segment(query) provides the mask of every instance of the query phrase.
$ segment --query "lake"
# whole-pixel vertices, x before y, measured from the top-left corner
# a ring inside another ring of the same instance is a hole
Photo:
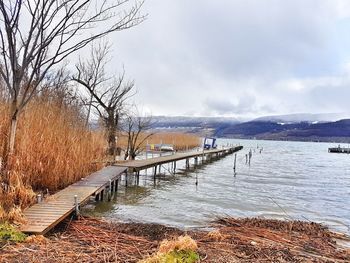
[[[111,202],[99,203],[91,212],[95,215],[101,216],[110,220],[152,223],[159,223],[182,228],[193,228],[204,227],[212,220],[219,216],[227,216],[242,217],[259,216],[268,218],[309,220],[322,223],[337,231],[350,233],[350,170],[349,165],[350,155],[329,153],[327,148],[335,144],[328,143],[294,142],[247,140],[222,140],[217,143],[224,145],[228,143],[244,145],[244,149],[237,153],[237,175],[233,173],[234,154],[213,162],[200,166],[196,170],[184,171],[185,162],[177,162],[177,175],[172,175],[165,170],[171,167],[165,164],[164,174],[158,176],[154,182],[151,169],[141,175],[138,187],[134,177],[130,175],[127,189],[123,186],[126,182],[121,182],[116,198]],[[251,165],[246,164],[245,155],[251,148],[253,153]],[[263,148],[261,154],[259,148]]]

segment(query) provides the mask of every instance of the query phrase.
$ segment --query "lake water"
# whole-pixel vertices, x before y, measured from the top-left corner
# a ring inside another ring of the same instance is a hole
[[[350,155],[328,153],[327,148],[335,145],[328,143],[315,143],[245,140],[220,140],[219,144],[233,143],[243,145],[244,149],[237,153],[237,173],[234,177],[233,169],[234,155],[230,155],[219,160],[201,166],[195,170],[186,172],[180,169],[185,167],[185,162],[178,162],[178,170],[175,176],[168,173],[158,176],[154,182],[151,169],[147,175],[141,175],[138,187],[133,177],[129,177],[128,188],[120,186],[115,201],[98,204],[94,209],[93,213],[111,220],[159,223],[183,228],[204,227],[208,222],[221,215],[228,215],[237,217],[260,216],[268,218],[309,220],[326,224],[332,229],[343,232],[350,233]],[[250,166],[245,163],[245,155],[251,148],[253,152],[252,160]],[[261,154],[257,148],[263,148]],[[125,186],[125,181],[120,183]]]

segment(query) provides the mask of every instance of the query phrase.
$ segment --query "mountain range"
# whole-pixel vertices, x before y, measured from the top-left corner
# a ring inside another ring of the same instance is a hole
[[[159,131],[178,131],[194,133],[204,136],[213,136],[227,138],[265,139],[274,140],[317,141],[340,142],[346,143],[350,142],[350,118],[346,119],[346,114],[331,114],[296,114],[260,117],[249,121],[241,121],[235,118],[230,118],[222,117],[218,118],[214,117],[168,117],[162,116],[158,117],[154,117],[153,129]]]

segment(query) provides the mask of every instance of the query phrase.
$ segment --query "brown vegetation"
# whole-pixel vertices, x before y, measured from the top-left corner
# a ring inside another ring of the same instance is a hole
[[[111,3],[105,1],[81,0],[43,1],[19,1],[8,0],[0,2],[0,52],[0,104],[1,115],[0,126],[0,158],[0,218],[11,210],[16,211],[18,207],[24,207],[31,203],[33,196],[32,188],[54,190],[61,188],[77,180],[97,168],[91,162],[97,158],[101,157],[102,147],[99,136],[86,129],[82,121],[77,98],[72,100],[73,104],[66,104],[67,101],[61,100],[65,96],[49,97],[48,90],[65,95],[71,90],[68,84],[69,75],[62,70],[64,61],[83,49],[87,45],[112,33],[131,28],[141,23],[146,18],[139,13],[144,1],[119,1]]]
[[[85,117],[77,100],[66,93],[62,94],[51,93],[39,96],[25,109],[19,122],[16,143],[16,150],[12,160],[12,169],[9,173],[10,181],[10,189],[6,191],[0,187],[0,219],[6,219],[19,221],[21,213],[20,208],[24,208],[36,201],[34,191],[47,194],[63,188],[77,181],[81,178],[98,169],[104,164],[99,161],[105,159],[107,146],[103,131],[92,131],[85,125]],[[162,139],[164,143],[177,142],[177,148],[181,149],[186,145],[194,146],[199,139],[195,136],[183,134],[169,134],[154,135],[150,142],[158,142]],[[8,121],[5,117],[0,122],[0,149],[6,149],[8,130]],[[3,99],[0,105],[0,112],[6,116],[9,109],[8,103]],[[4,153],[0,152],[0,159]]]
[[[147,143],[150,144],[161,144],[159,143],[168,144],[173,144],[176,151],[182,151],[195,148],[201,145],[201,138],[194,134],[183,133],[173,132],[161,132],[151,135],[143,144],[143,149],[145,149]],[[127,141],[128,137],[125,133],[119,134],[118,142],[118,146],[122,148],[127,148]],[[149,135],[148,133],[143,133],[138,137],[141,142],[145,137]]]
[[[201,258],[200,262],[220,262],[224,263],[231,262],[350,262],[350,250],[338,248],[333,238],[340,238],[337,234],[331,232],[319,224],[295,221],[284,221],[260,219],[244,219],[224,218],[216,222],[216,230],[210,233],[202,231],[186,233],[195,240]],[[154,224],[113,224],[94,219],[87,218],[61,226],[68,231],[53,234],[46,241],[41,239],[37,242],[31,238],[29,242],[9,245],[0,252],[1,262],[133,262],[137,262],[157,253],[161,244],[174,244],[170,242],[160,242],[165,239],[172,240],[185,234],[184,231],[177,229]]]
[[[102,157],[104,153],[104,144],[103,135],[98,133],[89,131],[84,125],[79,105],[69,104],[55,97],[45,96],[28,105],[22,116],[18,125],[18,129],[15,154],[11,160],[13,164],[10,173],[11,187],[9,192],[0,192],[0,210],[4,209],[8,212],[11,207],[17,206],[22,208],[28,206],[33,200],[34,195],[32,190],[50,192],[67,186],[99,168],[93,162]],[[0,146],[2,150],[6,141],[7,134],[6,123],[6,119],[0,119]],[[0,107],[2,113],[8,110],[7,104],[3,102]]]

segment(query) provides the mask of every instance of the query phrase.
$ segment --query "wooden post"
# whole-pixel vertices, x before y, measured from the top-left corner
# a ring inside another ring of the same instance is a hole
[[[234,161],[234,169],[233,167],[234,171],[234,176],[236,176],[236,160],[237,154],[235,154]]]
[[[98,202],[100,198],[100,194],[98,192],[95,196],[95,201]]]
[[[248,154],[248,163],[250,167],[252,155],[252,151],[251,148]]]
[[[76,195],[74,195],[74,201],[75,209],[75,213],[78,218],[79,215],[79,209],[78,196]]]
[[[110,200],[111,202],[112,192],[112,183],[111,179],[109,179],[108,194],[108,198],[107,196],[109,202]]]
[[[157,164],[154,168],[154,177],[153,175],[154,183],[154,187],[156,184],[156,180],[157,168]]]
[[[111,192],[114,193],[115,180],[111,180]]]
[[[173,168],[173,172],[175,175],[176,171],[176,161],[174,161],[173,165],[174,163]]]
[[[102,190],[99,195],[100,195],[100,196],[99,200],[102,201],[104,200],[104,190]]]
[[[41,203],[42,201],[42,196],[43,195],[39,194],[37,196],[37,203]]]

